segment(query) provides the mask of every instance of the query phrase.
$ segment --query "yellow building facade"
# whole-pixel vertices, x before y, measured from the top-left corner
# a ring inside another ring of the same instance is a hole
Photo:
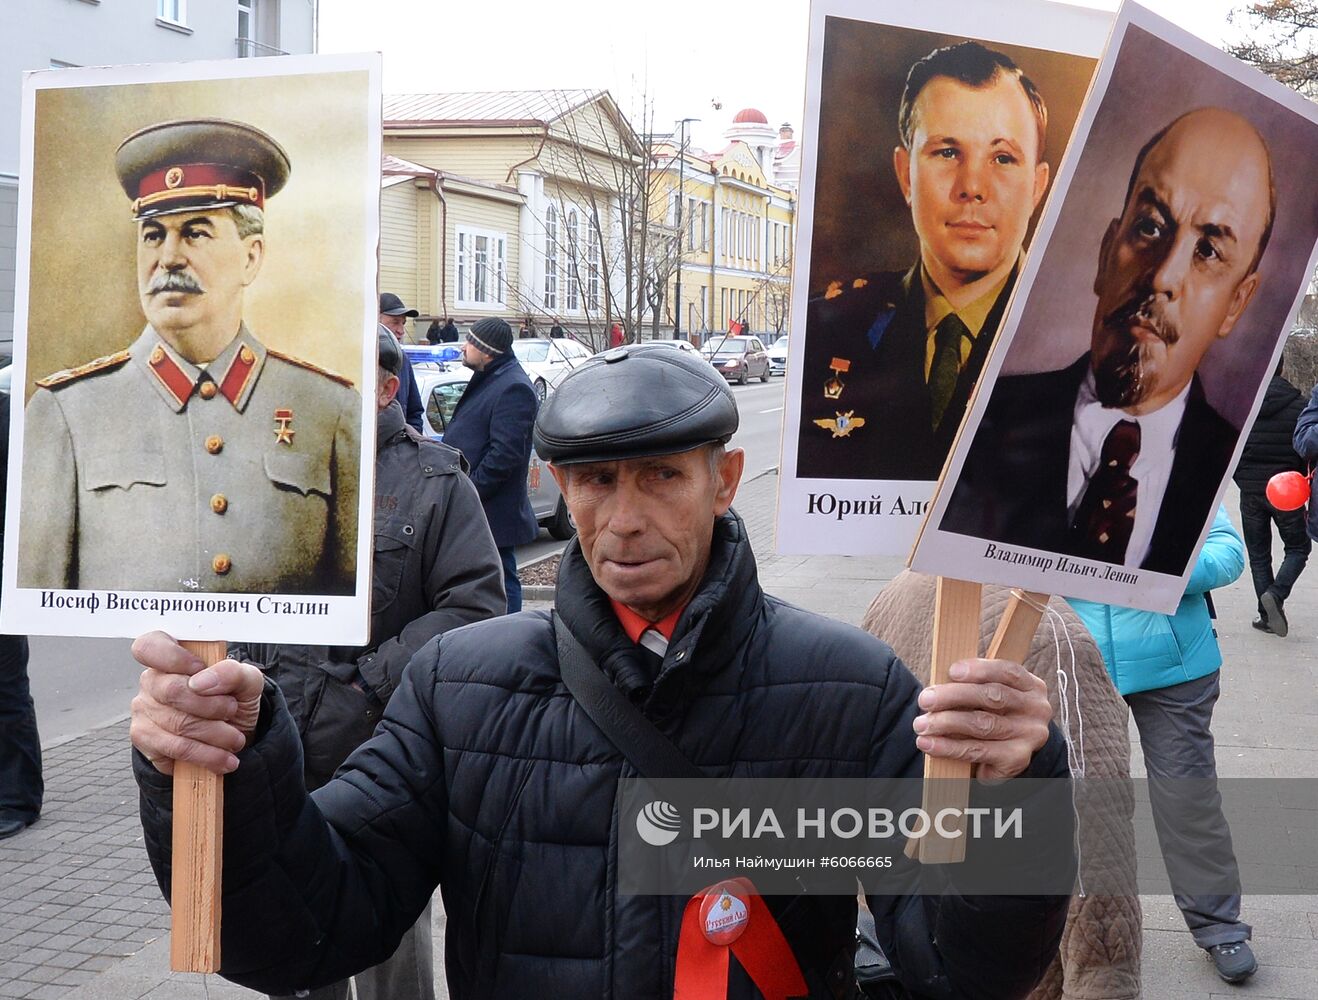
[[[664,308],[664,322],[670,331],[676,326],[684,336],[702,341],[711,334],[737,329],[771,340],[788,330],[792,247],[795,228],[796,190],[772,182],[784,159],[788,126],[775,135],[762,113],[749,108],[739,113],[726,133],[729,145],[716,155],[687,148],[685,156],[679,158],[680,139],[655,145],[654,155],[663,166],[665,222],[681,232],[681,275],[674,267]]]

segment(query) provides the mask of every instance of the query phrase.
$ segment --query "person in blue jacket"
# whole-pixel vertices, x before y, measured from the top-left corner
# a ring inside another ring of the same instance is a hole
[[[1206,950],[1222,980],[1241,983],[1255,972],[1258,965],[1250,947],[1251,927],[1239,919],[1241,903],[1238,869],[1217,786],[1211,716],[1220,691],[1219,679],[1222,660],[1205,594],[1235,581],[1244,572],[1244,544],[1220,506],[1175,613],[1171,615],[1074,599],[1070,602],[1093,636],[1115,685],[1129,706],[1140,736],[1158,840],[1175,889],[1182,866],[1193,865],[1192,885],[1174,896],[1197,945]],[[1231,887],[1234,891],[1210,894],[1194,891],[1210,881],[1213,888]]]

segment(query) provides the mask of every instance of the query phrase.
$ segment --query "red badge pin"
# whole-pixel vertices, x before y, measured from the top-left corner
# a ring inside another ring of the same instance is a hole
[[[715,886],[707,892],[700,908],[700,925],[706,938],[714,945],[728,946],[742,936],[749,924],[750,911],[748,901],[744,893],[734,882],[724,882]]]

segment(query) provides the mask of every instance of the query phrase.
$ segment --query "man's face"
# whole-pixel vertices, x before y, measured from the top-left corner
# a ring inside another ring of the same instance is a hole
[[[404,315],[390,315],[382,313],[379,316],[379,323],[387,328],[401,341],[405,337],[407,317]]]
[[[1048,165],[1040,162],[1039,131],[1031,103],[1017,79],[1000,73],[989,86],[974,89],[948,77],[935,77],[919,93],[913,107],[911,148],[897,147],[893,160],[901,190],[911,210],[926,270],[945,294],[997,271],[1009,271],[1021,249],[1030,218],[1048,183]]]
[[[465,366],[475,371],[484,371],[492,357],[477,347],[469,340],[464,340],[461,347],[461,357]]]
[[[610,597],[654,622],[665,617],[692,597],[708,564],[714,519],[728,510],[740,479],[745,454],[738,448],[725,453],[717,471],[711,469],[708,446],[673,455],[551,468],[575,520],[582,552],[596,582]]]
[[[1252,268],[1269,212],[1269,180],[1266,150],[1254,129],[1240,117],[1217,109],[1206,109],[1184,117],[1147,154],[1120,218],[1113,220],[1104,236],[1094,290],[1098,297],[1091,342],[1096,389],[1101,404],[1139,414],[1153,411],[1173,399],[1190,381],[1211,344],[1229,333],[1255,293],[1259,278]]]
[[[170,335],[213,323],[235,312],[241,315],[242,290],[257,277],[263,254],[263,236],[256,235],[240,238],[234,218],[226,209],[206,212],[176,213],[145,220],[138,224],[137,267],[140,304],[147,319],[159,333]]]

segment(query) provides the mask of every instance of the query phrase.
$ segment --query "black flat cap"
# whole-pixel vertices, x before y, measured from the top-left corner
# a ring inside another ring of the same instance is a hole
[[[385,370],[397,376],[402,373],[404,362],[403,352],[394,334],[387,328],[379,324],[377,329],[378,347],[378,364]]]
[[[532,437],[538,456],[557,465],[620,460],[678,453],[711,443],[726,443],[737,429],[739,417],[735,400],[723,377],[704,360],[668,346],[643,344],[615,348],[574,368],[540,407]]]

